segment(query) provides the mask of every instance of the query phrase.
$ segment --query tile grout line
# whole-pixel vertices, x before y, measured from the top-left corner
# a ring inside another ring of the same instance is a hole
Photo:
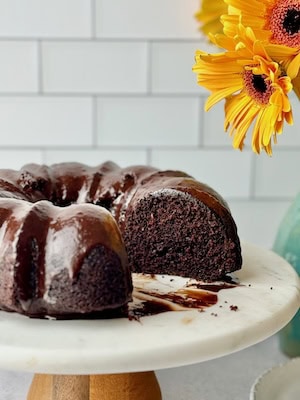
[[[199,96],[197,101],[198,111],[197,113],[198,119],[197,129],[198,133],[198,148],[204,148],[204,128],[205,130],[204,121],[204,99]]]
[[[152,150],[154,150],[150,147],[147,147],[145,148],[146,152],[146,163],[147,165],[151,165],[152,163]]]
[[[95,32],[95,36],[30,36],[26,37],[22,36],[0,36],[0,43],[9,41],[14,42],[30,42],[40,40],[40,41],[59,42],[75,42],[73,41],[82,42],[123,42],[145,42],[152,41],[166,43],[192,43],[199,44],[199,39],[191,38],[179,38],[147,37],[124,37],[120,36],[110,37],[103,37],[97,36],[97,31],[96,16],[92,14],[96,13],[93,6],[93,10],[91,10],[91,14],[95,22],[91,25],[90,34]],[[205,44],[205,42],[201,41],[200,44]]]
[[[98,105],[97,97],[98,96],[94,95],[92,97],[92,145],[93,149],[96,149],[97,148],[98,136],[98,115],[97,111]]]
[[[152,90],[152,61],[153,45],[152,41],[147,41],[146,44],[146,94],[151,95],[153,95]]]
[[[37,76],[38,84],[38,95],[40,95],[44,93],[43,82],[43,76],[44,78],[43,69],[43,55],[42,42],[43,41],[39,40],[37,42],[37,70],[38,78]]]
[[[147,98],[149,95],[148,91],[138,92],[110,92],[86,92],[80,91],[76,92],[62,91],[44,91],[43,94],[48,97],[86,97],[95,96],[113,98],[124,98],[128,97],[133,98]],[[150,93],[153,98],[174,98],[178,99],[185,98],[193,99],[198,98],[199,94],[195,93],[154,93],[152,92]],[[20,97],[29,96],[33,97],[37,95],[35,92],[23,91],[13,91],[9,92],[0,92],[0,98],[7,97]]]

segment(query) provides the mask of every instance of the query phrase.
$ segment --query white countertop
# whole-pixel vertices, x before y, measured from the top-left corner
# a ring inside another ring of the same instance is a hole
[[[278,337],[275,335],[270,338],[258,344],[233,354],[210,361],[188,366],[157,371],[157,375],[163,395],[163,400],[248,400],[251,386],[255,379],[265,370],[277,364],[289,359],[281,353],[278,344]],[[28,389],[32,378],[32,374],[27,373],[0,371],[0,400],[25,400]]]

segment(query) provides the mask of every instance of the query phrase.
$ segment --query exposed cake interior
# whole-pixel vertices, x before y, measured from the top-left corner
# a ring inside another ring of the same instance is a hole
[[[159,272],[172,275],[188,276],[209,281],[216,280],[228,273],[234,271],[240,261],[237,256],[236,245],[228,235],[226,229],[219,216],[215,213],[202,202],[194,198],[190,194],[170,189],[163,189],[148,194],[136,202],[127,219],[127,228],[124,234],[124,239],[130,264],[135,272],[155,273]]]

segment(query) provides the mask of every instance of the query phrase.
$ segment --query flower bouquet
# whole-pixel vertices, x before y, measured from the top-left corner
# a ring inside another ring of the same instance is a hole
[[[284,123],[293,124],[292,108],[289,95],[293,91],[300,100],[300,0],[203,0],[201,10],[196,14],[196,18],[201,22],[201,29],[208,37],[211,42],[221,50],[215,53],[208,53],[200,50],[196,51],[193,70],[197,75],[197,83],[211,92],[204,109],[208,110],[221,100],[225,100],[225,117],[224,128],[233,138],[233,147],[242,150],[247,132],[252,128],[252,148],[254,152],[259,153],[264,149],[268,155],[272,155],[272,142],[276,143],[277,135],[282,134]]]

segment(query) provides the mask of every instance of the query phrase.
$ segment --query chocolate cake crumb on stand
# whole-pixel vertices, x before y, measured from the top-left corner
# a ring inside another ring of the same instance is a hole
[[[164,312],[138,319],[118,318],[107,320],[50,320],[32,319],[13,313],[0,312],[0,368],[4,369],[24,371],[36,373],[26,400],[162,400],[161,392],[153,370],[182,366],[202,362],[238,351],[262,341],[277,332],[292,319],[299,307],[299,279],[294,270],[287,262],[272,252],[247,243],[242,243],[243,267],[236,274],[239,284],[231,289],[227,286],[217,292],[218,300],[202,312],[198,310]],[[178,283],[174,277],[167,279],[171,289],[178,290]]]

